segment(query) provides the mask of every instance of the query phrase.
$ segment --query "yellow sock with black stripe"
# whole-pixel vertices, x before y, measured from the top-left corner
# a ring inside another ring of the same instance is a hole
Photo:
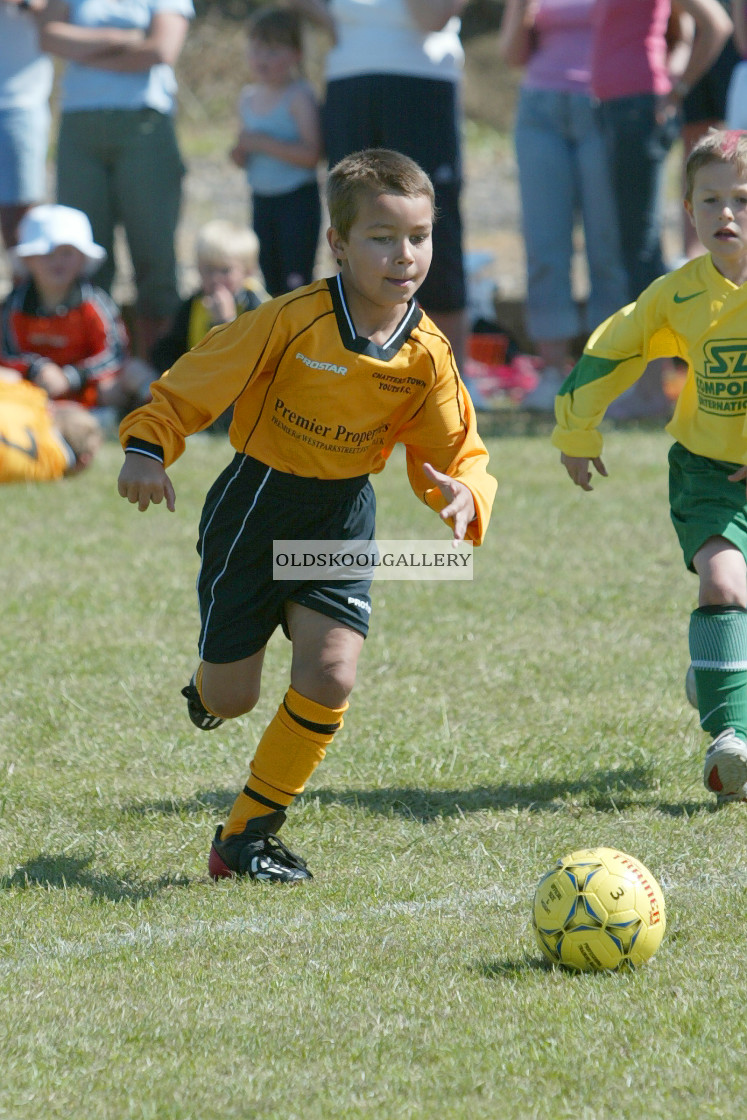
[[[241,833],[249,820],[274,811],[286,809],[303,789],[316,768],[325,756],[326,748],[343,724],[343,716],[348,707],[347,702],[342,708],[329,708],[303,696],[291,687],[263,735],[250,766],[250,776],[243,790],[237,798],[222,831],[222,838]]]

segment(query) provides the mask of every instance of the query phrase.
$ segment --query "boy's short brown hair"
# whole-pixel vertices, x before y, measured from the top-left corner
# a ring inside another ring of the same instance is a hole
[[[688,201],[692,200],[695,175],[703,167],[713,163],[729,164],[734,166],[741,176],[747,181],[747,131],[711,129],[693,148],[687,160],[685,174],[686,182],[685,197]]]
[[[362,196],[369,194],[388,193],[414,197],[424,196],[430,200],[432,212],[435,220],[435,198],[433,186],[429,177],[415,161],[399,152],[383,148],[370,148],[353,153],[340,161],[330,170],[327,181],[326,193],[331,225],[343,239],[347,239],[360,207]]]
[[[273,7],[266,7],[258,9],[250,18],[247,25],[248,37],[273,46],[285,46],[299,53],[303,52],[303,41],[301,20],[297,13],[292,11]]]

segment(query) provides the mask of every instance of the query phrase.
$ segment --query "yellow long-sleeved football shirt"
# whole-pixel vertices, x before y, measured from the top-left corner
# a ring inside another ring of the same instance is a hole
[[[720,274],[707,254],[654,281],[635,302],[613,315],[592,334],[583,355],[562,386],[555,405],[557,424],[552,436],[553,444],[568,455],[593,458],[601,454],[603,439],[597,428],[608,405],[641,376],[649,361],[659,357],[678,357],[687,362],[688,372],[672,418],[665,428],[676,440],[693,453],[725,462],[747,463],[747,285],[737,286]]]
[[[440,511],[447,502],[422,471],[425,461],[464,483],[473,493],[477,517],[469,527],[468,538],[480,544],[487,528],[497,483],[487,472],[488,453],[477,432],[474,409],[456,369],[447,340],[414,301],[384,347],[356,335],[339,276],[317,282],[270,301],[212,332],[151,386],[152,401],[126,417],[119,428],[124,448],[152,455],[168,466],[183,452],[187,435],[205,429],[232,404],[234,409],[229,438],[233,447],[282,472],[325,479],[340,479],[382,471],[396,442],[405,444],[408,476],[414,492],[430,507]]]

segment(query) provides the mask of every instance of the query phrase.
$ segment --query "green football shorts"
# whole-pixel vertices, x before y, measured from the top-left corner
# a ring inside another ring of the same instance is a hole
[[[712,459],[692,453],[679,443],[673,443],[669,453],[669,492],[671,516],[687,566],[690,570],[694,570],[692,561],[696,553],[708,539],[714,536],[724,537],[747,557],[747,499],[745,482],[730,482],[727,477],[736,471],[740,465]]]

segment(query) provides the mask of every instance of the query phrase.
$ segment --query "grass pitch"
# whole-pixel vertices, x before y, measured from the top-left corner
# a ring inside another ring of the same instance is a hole
[[[288,645],[280,635],[270,644],[262,699],[255,713],[206,735],[189,724],[179,690],[194,668],[197,630],[194,539],[204,491],[231,454],[221,440],[196,439],[173,470],[178,513],[159,508],[142,516],[115,495],[119,448],[109,444],[89,474],[61,485],[3,489],[3,697],[0,713],[0,1113],[3,1120],[158,1120],[482,1118],[693,1118],[742,1116],[747,968],[745,807],[715,810],[700,781],[705,740],[684,697],[688,616],[697,595],[695,578],[684,571],[668,515],[664,433],[612,433],[604,456],[611,475],[590,496],[572,488],[546,438],[513,437],[489,441],[500,489],[488,542],[477,555],[474,584],[387,583],[375,588],[373,621],[346,725],[283,830],[286,842],[307,858],[316,880],[292,891],[243,882],[210,883],[205,872],[209,840],[245,778],[253,746],[287,686]],[[565,851],[596,844],[622,848],[642,860],[664,887],[669,928],[657,957],[637,974],[575,976],[544,968],[530,928],[530,902],[538,877]],[[440,523],[410,494],[400,455],[376,482],[382,539],[438,536]]]

